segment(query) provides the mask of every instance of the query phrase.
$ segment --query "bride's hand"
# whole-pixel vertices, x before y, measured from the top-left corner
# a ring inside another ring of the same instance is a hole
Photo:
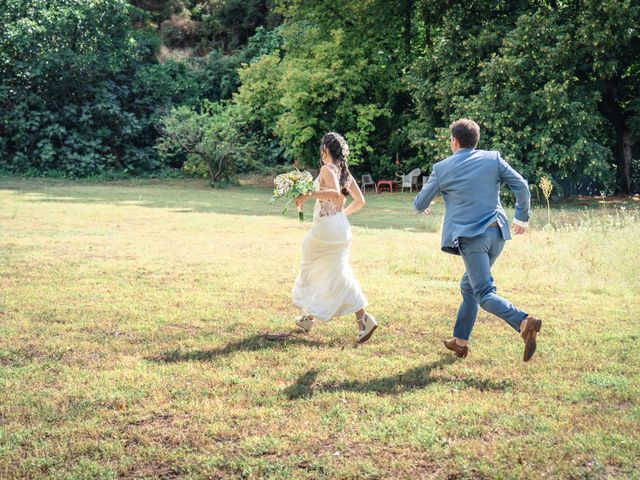
[[[308,195],[300,195],[296,197],[295,201],[295,205],[298,207],[302,207],[305,202],[309,199],[311,198],[311,196],[307,194]]]

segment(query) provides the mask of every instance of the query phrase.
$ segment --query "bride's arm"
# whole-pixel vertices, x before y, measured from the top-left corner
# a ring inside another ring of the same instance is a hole
[[[366,203],[364,196],[361,191],[357,183],[353,177],[350,177],[350,182],[348,188],[350,194],[352,198],[352,200],[348,206],[344,210],[345,215],[348,216],[363,208]]]

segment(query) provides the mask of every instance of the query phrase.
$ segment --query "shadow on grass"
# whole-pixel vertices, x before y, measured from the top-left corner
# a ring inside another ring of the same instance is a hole
[[[167,351],[157,356],[147,358],[152,361],[162,363],[173,363],[191,361],[211,361],[219,357],[243,351],[249,352],[294,346],[308,346],[315,347],[322,346],[322,343],[296,336],[291,333],[269,333],[265,334],[255,334],[240,340],[230,343],[223,347],[210,349],[186,351],[174,350]]]
[[[395,375],[364,381],[355,380],[337,383],[331,383],[315,384],[319,371],[315,369],[310,369],[298,378],[295,383],[282,392],[290,399],[309,398],[317,392],[329,392],[346,391],[364,393],[371,392],[383,395],[396,395],[412,390],[424,388],[434,383],[444,383],[449,384],[454,388],[462,389],[471,388],[483,391],[503,391],[509,389],[511,381],[499,381],[471,378],[459,380],[455,379],[444,379],[431,376],[431,372],[457,362],[459,360],[452,356],[446,356],[432,363],[420,366]]]

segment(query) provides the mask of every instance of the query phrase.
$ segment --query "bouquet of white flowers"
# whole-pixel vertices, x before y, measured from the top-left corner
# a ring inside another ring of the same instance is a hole
[[[274,179],[274,187],[273,196],[269,202],[273,202],[278,199],[283,198],[287,199],[282,215],[286,214],[291,203],[297,196],[307,194],[314,189],[312,174],[306,171],[302,171],[296,170],[287,173],[279,175]],[[304,218],[302,207],[298,207],[300,222],[302,222]]]

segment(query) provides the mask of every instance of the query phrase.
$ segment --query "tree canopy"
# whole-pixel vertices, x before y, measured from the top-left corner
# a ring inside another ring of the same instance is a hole
[[[409,0],[347,0],[338,3],[295,0],[131,0],[6,0],[0,19],[0,169],[17,172],[86,176],[111,171],[146,173],[170,167],[206,174],[209,168],[195,168],[194,152],[179,147],[176,136],[184,125],[197,125],[211,139],[197,144],[207,162],[232,148],[218,177],[230,182],[238,171],[290,164],[317,165],[319,139],[327,130],[341,131],[351,145],[353,170],[384,176],[418,167],[425,170],[448,154],[448,126],[455,118],[473,117],[482,127],[480,148],[497,149],[533,183],[550,176],[565,194],[585,193],[638,192],[640,183],[640,4],[632,0],[505,1]]]

